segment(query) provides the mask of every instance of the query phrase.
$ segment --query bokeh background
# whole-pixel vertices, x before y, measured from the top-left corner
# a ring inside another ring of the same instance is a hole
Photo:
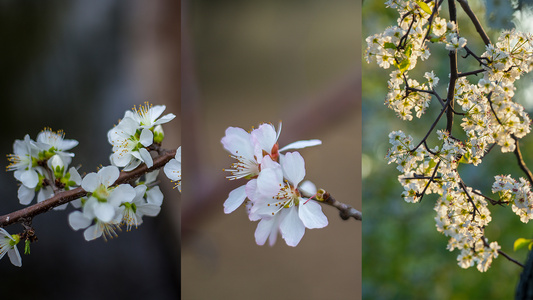
[[[398,172],[395,165],[388,165],[384,158],[388,147],[388,132],[400,129],[412,135],[418,142],[424,135],[438,113],[438,108],[432,104],[424,118],[410,122],[401,121],[384,104],[390,70],[381,70],[374,62],[370,64],[363,62],[363,152],[362,157],[363,175],[362,179],[365,219],[363,229],[363,299],[513,299],[521,268],[501,256],[494,261],[491,268],[485,273],[479,273],[475,267],[464,270],[457,265],[457,251],[449,252],[446,248],[448,238],[436,231],[433,206],[437,199],[435,195],[426,195],[418,205],[404,202],[400,196],[403,189],[397,180]],[[520,237],[531,238],[531,224],[522,224],[509,207],[490,207],[493,219],[486,229],[486,234],[490,241],[498,241],[503,251],[519,261],[525,262],[527,250],[513,251],[513,241]],[[517,166],[515,157],[511,154],[503,154],[495,148],[479,167],[464,166],[459,170],[466,183],[489,195],[495,175],[511,173],[515,179],[523,175]],[[513,10],[506,1],[468,1],[484,25],[494,43],[501,28],[510,28]],[[363,39],[367,36],[384,31],[387,27],[397,23],[398,13],[392,9],[386,9],[383,1],[365,1],[363,5]],[[447,53],[433,51],[429,61],[420,63],[417,67],[423,70],[417,75],[410,73],[414,78],[422,78],[423,72],[433,70],[441,79],[437,91],[444,95],[448,71]],[[477,34],[467,26],[471,24],[458,4],[458,15],[461,34],[467,38],[470,48],[479,53],[483,53],[483,45],[478,42]],[[531,95],[527,92],[531,85],[531,76],[525,76],[519,81],[515,99],[532,112]],[[532,138],[530,134],[521,141],[525,162],[531,167]],[[474,63],[460,60],[460,71],[476,70],[479,66]],[[523,26],[527,26],[527,15],[523,14]],[[447,4],[444,5],[443,15],[447,17]],[[363,51],[367,44],[362,42]]]
[[[4,157],[13,151],[13,142],[28,134],[34,139],[43,128],[50,127],[54,130],[65,130],[66,138],[79,140],[72,165],[81,166],[80,173],[94,172],[99,165],[108,165],[111,147],[107,142],[107,132],[127,110],[146,101],[167,105],[166,113],[180,114],[179,72],[180,60],[179,1],[122,1],[106,0],[84,1],[21,1],[1,0],[0,5],[0,105],[2,113],[0,151]],[[22,255],[23,268],[13,267],[6,256],[0,262],[0,282],[1,298],[34,299],[178,299],[180,286],[179,207],[179,193],[164,175],[160,175],[161,185],[165,198],[161,214],[155,218],[145,218],[142,226],[129,232],[120,232],[119,237],[106,242],[102,239],[89,242],[84,240],[82,231],[74,232],[67,223],[72,206],[65,211],[52,211],[34,218],[33,224],[39,240],[31,246],[31,255]],[[0,215],[22,208],[17,199],[17,184],[11,172],[0,172],[0,188],[1,192]],[[167,137],[163,146],[173,150],[180,145],[180,117],[163,126]],[[22,231],[22,225],[11,225],[6,228],[11,234]],[[8,159],[1,159],[0,168],[5,169]]]
[[[332,193],[339,200],[361,210],[360,161],[361,122],[360,111],[360,1],[213,1],[182,1],[182,64],[183,163],[182,244],[182,299],[361,299],[361,223],[352,219],[343,222],[333,207],[322,207],[330,223],[325,229],[308,230],[297,248],[288,247],[280,237],[273,247],[256,245],[253,237],[257,222],[250,222],[242,208],[228,215],[223,213],[223,204],[229,192],[244,181],[228,181],[222,169],[230,166],[233,161],[219,142],[228,126],[238,126],[248,130],[264,122],[283,123],[280,146],[296,140],[316,138],[323,140],[323,145],[300,150],[306,161],[306,178]]]

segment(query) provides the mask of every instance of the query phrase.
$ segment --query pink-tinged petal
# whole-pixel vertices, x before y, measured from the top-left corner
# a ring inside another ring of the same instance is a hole
[[[39,182],[39,177],[36,171],[32,169],[24,171],[20,173],[20,180],[22,184],[29,188],[35,188]]]
[[[263,199],[263,195],[258,191],[257,184],[257,179],[252,179],[248,181],[248,182],[245,186],[246,195],[248,198],[254,202]]]
[[[280,149],[279,152],[295,149],[300,149],[313,146],[320,145],[322,144],[321,140],[315,139],[311,139],[313,140],[303,140],[294,142],[287,145]]]
[[[153,160],[148,150],[144,148],[140,148],[139,151],[141,157],[144,162],[149,168],[153,166]]]
[[[115,215],[115,207],[108,203],[96,203],[94,206],[94,213],[97,218],[101,221],[105,223],[109,222],[112,220]]]
[[[263,245],[270,236],[269,242],[271,247],[275,243],[277,235],[277,218],[264,218],[259,222],[254,234],[257,245]]]
[[[273,125],[264,123],[262,124],[256,129],[251,132],[252,141],[255,145],[259,145],[261,149],[266,151],[267,153],[271,153],[273,147],[277,141],[277,133]]]
[[[24,205],[28,205],[33,199],[35,195],[35,189],[33,188],[27,188],[26,186],[22,185],[21,185],[18,190],[18,197],[20,204]]]
[[[283,184],[283,175],[280,169],[274,168],[269,168],[261,171],[257,179],[257,186],[259,193],[267,197],[272,197],[277,195]]]
[[[84,177],[82,181],[82,185],[81,185],[84,190],[88,192],[94,192],[98,186],[99,184],[98,177],[96,173],[89,173]]]
[[[305,162],[302,156],[297,152],[290,152],[286,154],[281,156],[280,157],[280,163],[283,170],[283,174],[286,179],[292,184],[296,187],[302,181],[305,176]]]
[[[244,185],[235,189],[230,192],[228,197],[224,203],[224,213],[228,214],[234,211],[239,207],[242,205],[246,198],[246,186]]]
[[[228,127],[225,132],[225,136],[221,139],[221,143],[222,143],[225,149],[233,155],[237,156],[241,156],[251,160],[255,158],[254,157],[253,146],[252,146],[250,133],[246,132],[244,129],[236,127]]]
[[[96,224],[87,228],[84,232],[84,238],[87,240],[85,241],[90,241],[100,237],[103,234],[102,227],[97,224]]]
[[[281,213],[285,214],[282,220],[280,224],[280,230],[283,238],[286,242],[287,245],[294,247],[298,245],[303,236],[305,232],[305,227],[304,225],[298,216],[297,210],[295,206],[287,209],[283,209]]]
[[[111,186],[118,178],[120,173],[117,167],[113,166],[106,166],[99,170],[97,174],[98,175],[99,183],[100,183],[107,187]],[[82,184],[83,186],[83,181]]]
[[[87,228],[92,222],[92,220],[79,211],[75,211],[70,214],[68,218],[69,224],[76,231],[80,229]]]
[[[139,140],[140,142],[143,146],[147,147],[153,144],[153,132],[148,129],[143,129],[140,136]]]
[[[17,248],[14,245],[14,248],[10,249],[8,252],[8,256],[11,262],[14,266],[20,267],[22,266],[21,257]]]
[[[303,222],[304,226],[310,229],[317,228],[322,228],[328,225],[328,221],[326,216],[322,211],[320,204],[312,200],[311,200],[304,204],[305,201],[300,200],[298,212],[299,218]]]

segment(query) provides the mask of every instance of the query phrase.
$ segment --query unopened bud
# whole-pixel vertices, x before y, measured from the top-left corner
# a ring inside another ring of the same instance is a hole
[[[154,129],[153,131],[154,135],[153,139],[154,141],[154,143],[158,143],[158,144],[162,142],[164,138],[164,133],[163,129],[161,125],[157,125]]]

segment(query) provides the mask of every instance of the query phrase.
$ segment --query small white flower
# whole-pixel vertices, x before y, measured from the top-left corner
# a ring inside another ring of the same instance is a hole
[[[181,192],[181,146],[177,149],[176,153],[175,158],[170,160],[164,167],[164,172],[167,177],[174,182],[176,182],[176,186],[177,186],[180,192]]]
[[[0,227],[0,260],[7,253],[10,260],[13,265],[20,267],[22,266],[21,257],[19,252],[16,246],[20,241],[20,235],[11,235],[4,229]]]

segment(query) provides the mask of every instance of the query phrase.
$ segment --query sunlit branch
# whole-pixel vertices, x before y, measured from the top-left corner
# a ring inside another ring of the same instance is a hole
[[[351,217],[357,220],[362,221],[362,212],[356,209],[349,205],[343,203],[337,200],[331,196],[328,192],[324,192],[322,196],[322,200],[318,200],[316,196],[312,197],[311,199],[334,207],[338,209],[340,217],[344,220],[348,220]]]
[[[471,9],[469,5],[467,0],[456,0],[458,1],[462,8],[471,20],[482,39],[485,44],[486,45],[492,44],[488,36],[474,13]]]

